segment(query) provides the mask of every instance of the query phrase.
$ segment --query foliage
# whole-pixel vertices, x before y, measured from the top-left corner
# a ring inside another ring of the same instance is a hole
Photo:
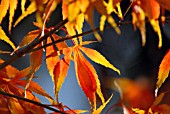
[[[89,101],[91,108],[92,114],[100,114],[112,97],[112,95],[106,102],[101,90],[101,85],[96,71],[92,64],[86,59],[85,55],[90,59],[95,62],[113,70],[120,74],[120,70],[114,66],[102,55],[96,50],[85,47],[85,46],[97,41],[83,41],[83,32],[82,30],[84,21],[87,21],[91,27],[95,37],[99,42],[103,41],[101,37],[98,33],[94,26],[94,9],[101,15],[99,29],[100,31],[104,31],[106,21],[113,27],[117,34],[122,34],[118,26],[122,21],[117,22],[114,19],[111,14],[114,13],[123,21],[124,16],[121,10],[121,0],[108,0],[107,2],[103,0],[26,0],[1,0],[0,11],[0,23],[2,23],[5,16],[7,16],[9,11],[9,21],[8,32],[11,33],[12,28],[17,26],[21,21],[29,15],[35,12],[36,14],[36,22],[32,22],[38,29],[30,31],[22,40],[18,46],[15,46],[8,36],[8,33],[4,31],[2,27],[0,27],[0,40],[3,40],[11,46],[14,51],[10,53],[12,57],[8,60],[4,61],[0,58],[0,91],[12,94],[21,97],[25,97],[34,101],[40,102],[33,92],[41,95],[45,97],[50,101],[52,106],[58,109],[59,111],[67,113],[84,113],[84,110],[74,110],[67,108],[70,110],[64,110],[65,106],[60,103],[58,98],[59,92],[66,77],[70,65],[70,61],[74,62],[76,77],[79,85],[82,89]],[[161,93],[158,97],[156,93],[168,76],[170,69],[170,52],[169,50],[161,62],[159,70],[155,96],[146,88],[144,88],[132,81],[127,79],[118,79],[114,80],[115,85],[121,96],[121,103],[124,110],[129,113],[137,113],[141,114],[148,113],[153,114],[160,113],[167,114],[170,112],[169,108],[170,106],[166,104],[159,105],[165,93]],[[162,36],[159,24],[160,21],[163,23],[165,22],[165,17],[162,13],[159,21],[160,14],[160,10],[170,10],[170,2],[167,0],[132,0],[129,8],[132,8],[132,23],[135,29],[138,27],[141,33],[142,41],[142,46],[145,46],[146,40],[146,30],[145,25],[148,20],[159,37],[158,47],[162,48]],[[8,97],[4,95],[0,95],[0,110],[3,114],[28,113],[36,114],[37,113],[45,113],[44,108],[31,103],[20,100],[12,97]],[[43,49],[45,49],[46,57],[46,65],[50,75],[54,83],[54,89],[55,99],[46,93],[40,85],[32,81],[35,73],[40,67],[42,63]],[[63,21],[55,26],[47,28],[46,24],[50,19],[51,15],[58,6],[58,4],[62,4],[62,11]],[[9,64],[28,53],[30,54],[30,66],[22,70],[19,70]],[[22,13],[14,23],[13,18],[19,5],[17,4],[20,3]],[[102,104],[99,108],[97,108],[96,99],[96,94],[100,97]],[[65,37],[55,34],[62,29],[67,35]],[[68,46],[66,40],[72,40],[72,46]],[[8,53],[5,51],[0,51],[1,54]],[[27,2],[29,3],[28,7],[24,6]],[[145,94],[146,98],[142,98]]]

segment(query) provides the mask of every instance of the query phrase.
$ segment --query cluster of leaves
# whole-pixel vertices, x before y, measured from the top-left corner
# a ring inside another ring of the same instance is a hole
[[[25,0],[21,0],[21,5],[22,15],[13,23],[13,18],[18,4],[18,0],[1,0],[0,10],[1,8],[0,17],[0,24],[6,15],[9,9],[9,32],[11,32],[12,23],[14,27],[27,16],[35,12],[36,12],[36,22],[32,23],[37,27],[37,30],[30,31],[23,39],[17,48],[3,30],[0,26],[0,39],[10,44],[13,49],[17,59],[30,51],[30,67],[20,71],[13,67],[7,64],[4,68],[0,70],[1,74],[0,81],[0,90],[9,93],[19,96],[28,98],[39,102],[37,98],[32,93],[32,91],[48,98],[53,105],[57,104],[56,108],[62,111],[64,111],[63,107],[59,107],[59,100],[58,98],[60,89],[67,75],[70,63],[70,61],[73,61],[75,65],[75,70],[78,83],[84,92],[90,103],[93,114],[99,114],[109,101],[111,97],[106,102],[101,91],[100,82],[94,66],[84,57],[84,54],[93,61],[104,66],[114,70],[120,74],[119,70],[106,60],[106,58],[95,50],[83,46],[95,42],[93,41],[83,41],[82,36],[80,35],[72,40],[72,46],[68,46],[65,41],[66,37],[59,36],[55,34],[56,30],[62,30],[61,27],[65,25],[66,29],[65,32],[70,36],[75,36],[82,33],[83,24],[85,20],[88,22],[92,29],[94,29],[93,18],[94,18],[93,13],[95,9],[101,16],[100,21],[100,31],[104,30],[105,21],[107,20],[117,33],[121,33],[115,21],[111,15],[114,11],[122,21],[123,19],[120,4],[122,0],[109,0],[106,2],[103,0],[31,0],[29,6],[25,9],[25,3],[30,1]],[[168,0],[132,0],[132,24],[140,29],[142,37],[142,45],[144,46],[146,41],[145,24],[147,17],[153,28],[159,37],[159,42],[158,47],[162,47],[162,38],[159,25],[160,7],[161,5],[163,12],[165,9],[169,10],[170,5]],[[1,105],[0,111],[4,111],[4,113],[17,113],[17,111],[28,113],[37,113],[37,108],[39,113],[45,113],[42,107],[35,106],[35,104],[27,103],[16,99],[0,95]],[[46,56],[46,64],[50,75],[54,83],[54,92],[56,100],[52,99],[37,83],[31,81],[35,73],[40,67],[42,63],[43,48],[45,48]],[[62,12],[64,23],[57,28],[53,27],[47,28],[46,24],[52,13],[61,2],[62,6]],[[161,85],[167,77],[170,69],[168,62],[170,58],[168,53],[160,66],[160,70],[157,85],[157,91],[161,86]],[[141,92],[144,90],[132,83],[126,80],[120,80],[120,85],[115,81],[122,94],[126,91],[124,90],[127,85],[136,86],[137,91]],[[163,95],[157,97],[155,101],[153,101],[154,98],[148,92],[148,99],[151,103],[146,106],[153,112]],[[97,110],[96,108],[96,94],[100,97],[102,104]],[[98,41],[103,40],[95,30],[93,33]],[[137,108],[141,108],[136,104],[136,106],[131,109],[137,113]],[[29,51],[24,53],[23,49],[29,49]],[[162,15],[162,22],[166,18]],[[2,66],[5,62],[1,60],[1,64]],[[75,110],[75,112],[84,112]],[[129,96],[126,93],[125,96]],[[20,86],[25,88],[20,88]],[[70,112],[70,110],[65,112]],[[139,94],[137,93],[133,95]]]

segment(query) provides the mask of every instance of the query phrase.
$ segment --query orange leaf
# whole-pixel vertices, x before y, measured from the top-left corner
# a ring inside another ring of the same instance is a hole
[[[157,97],[156,98],[151,107],[152,108],[156,107],[162,100],[165,94],[166,93],[162,93]]]
[[[1,0],[0,11],[0,24],[7,13],[7,11],[9,7],[9,0]]]
[[[98,77],[94,68],[85,58],[82,54],[79,48],[77,47],[75,47],[74,50],[74,59],[76,74],[78,82],[80,86],[86,95],[89,100],[91,104],[92,109],[95,110],[96,108],[96,97],[95,93],[97,93],[101,99],[104,104],[105,101],[103,95],[100,88],[100,83],[98,79]]]
[[[19,70],[14,67],[10,65],[6,66],[4,69],[0,70],[1,71],[3,71],[8,77],[9,78],[14,78],[19,71]],[[0,59],[0,64],[4,62],[4,61]]]
[[[51,14],[56,8],[59,2],[59,0],[49,0],[45,9],[44,16],[45,14],[44,21],[46,21],[51,15]]]
[[[156,85],[157,83],[157,88],[158,90],[161,86],[163,82],[164,84],[164,82],[168,76],[170,69],[170,51],[169,49],[166,55],[165,55],[159,67],[158,78]]]
[[[105,57],[95,50],[89,48],[81,47],[79,48],[93,61],[104,66],[112,69],[120,74],[120,71],[115,67],[107,61]]]
[[[68,70],[70,62],[70,57],[68,57],[66,56],[58,62],[55,66],[53,73],[54,73],[54,86],[55,96],[58,102],[58,94],[63,83],[67,75]],[[69,55],[70,56],[71,52]]]
[[[149,20],[152,19],[158,19],[160,14],[160,7],[158,3],[157,4],[156,0],[141,0],[141,6],[144,11],[149,19]]]
[[[162,104],[158,106],[153,109],[153,111],[163,114],[169,114],[170,110],[170,106],[166,104]]]
[[[41,33],[40,30],[35,30],[31,31],[25,36],[24,37],[20,44],[19,43],[19,47],[22,47],[30,43],[36,38],[37,38],[40,33]]]
[[[169,0],[156,0],[162,7],[163,8],[164,8],[170,11],[170,4]]]
[[[83,56],[79,51],[75,49],[74,53],[74,57],[75,67],[77,79],[80,86],[86,95],[89,100],[93,110],[96,108],[96,96],[95,94],[97,90],[97,86],[96,81],[92,72],[89,67],[89,65],[91,65]]]
[[[118,79],[116,79],[114,83],[118,90],[120,94],[121,98],[126,105],[127,103],[130,107],[144,109],[148,109],[152,104],[154,100],[154,96],[152,95],[152,91],[147,88],[148,87],[143,87],[143,85],[140,85],[133,81],[128,79],[122,78]],[[143,97],[144,96],[146,97]]]
[[[18,113],[23,114],[24,114],[25,111],[24,110],[19,103],[18,100],[14,99],[15,98],[12,98],[8,99],[8,104],[9,110],[10,110],[12,114],[20,114]]]
[[[55,66],[59,60],[59,56],[56,56],[58,55],[56,50],[55,49],[53,45],[49,46],[46,48],[46,57],[50,55],[55,53],[57,54],[55,56],[51,56],[47,58],[46,58],[46,62],[47,68],[49,72],[50,76],[51,75],[53,82],[54,80],[54,74],[53,73]],[[50,38],[48,38],[47,41],[47,43],[51,43],[52,42]]]
[[[10,13],[9,20],[9,30],[11,33],[11,29],[14,15],[14,11],[16,10],[18,2],[17,0],[9,0],[10,4],[9,5],[10,8],[9,13]]]
[[[44,108],[40,106],[38,106],[32,103],[26,102],[20,102],[20,103],[24,108],[25,109],[26,109],[30,112],[28,113],[37,114],[46,114]],[[38,98],[31,93],[32,92],[27,91],[26,94],[27,94],[27,98],[34,101],[39,102],[40,102]]]

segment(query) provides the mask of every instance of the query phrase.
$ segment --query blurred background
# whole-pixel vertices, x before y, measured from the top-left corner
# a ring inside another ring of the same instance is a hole
[[[105,114],[107,110],[110,110],[109,113],[110,114],[114,112],[114,114],[123,114],[120,107],[109,108],[120,102],[120,100],[118,92],[104,86],[107,82],[107,78],[112,77],[124,77],[136,80],[144,78],[150,82],[152,89],[154,93],[154,89],[160,62],[167,51],[170,47],[170,24],[166,23],[164,25],[160,24],[162,31],[163,41],[163,45],[161,49],[158,49],[158,36],[153,30],[150,24],[148,22],[146,25],[146,44],[143,48],[141,45],[141,37],[140,33],[138,29],[134,31],[133,25],[127,24],[120,25],[121,35],[116,34],[113,28],[108,28],[104,30],[105,31],[100,34],[104,40],[100,43],[94,43],[87,46],[97,50],[103,55],[115,66],[120,69],[122,75],[119,75],[115,72],[109,69],[97,64],[91,62],[96,69],[100,79],[102,87],[102,91],[106,100],[110,97],[113,92],[114,96],[102,113]],[[71,63],[67,77],[60,91],[59,96],[59,101],[65,105],[72,109],[76,109],[89,110],[90,106],[88,101],[85,95],[79,86],[75,74],[74,65],[72,61]],[[12,33],[8,35],[16,46],[20,43],[23,37],[31,30],[37,29],[32,24],[35,20],[35,14],[32,14],[27,17],[16,27],[12,29]],[[39,77],[33,80],[38,83],[54,98],[53,83],[48,72],[46,68],[45,57],[45,52],[43,58],[43,63],[41,67],[35,75]],[[52,26],[56,24],[62,20],[61,7],[61,3],[56,10],[51,17],[51,18],[47,25],[48,27]],[[20,70],[29,66],[29,55],[25,56],[11,64]],[[123,0],[121,3],[122,12],[124,13],[130,4],[129,0]],[[5,50],[12,51],[11,47],[3,41],[0,41],[0,49]],[[100,26],[99,25],[100,15],[95,11],[94,22],[96,27]],[[2,27],[7,33],[8,21],[8,16],[6,16],[2,23]],[[168,79],[163,86],[160,91],[168,91],[168,82],[170,82],[170,79]],[[131,21],[131,9],[124,18],[124,21]],[[95,40],[93,34],[84,36],[84,40]],[[21,13],[20,7],[15,11],[17,12],[14,18],[14,22]],[[44,97],[37,95],[44,104],[48,104],[49,103]],[[83,31],[86,31],[91,29],[85,21]],[[11,56],[8,55],[0,55],[0,57],[6,60]],[[118,17],[114,13],[113,16],[117,22],[119,21]],[[165,16],[170,16],[170,12],[166,12]],[[165,96],[164,102],[167,102],[168,97]],[[47,110],[48,114],[51,111]]]

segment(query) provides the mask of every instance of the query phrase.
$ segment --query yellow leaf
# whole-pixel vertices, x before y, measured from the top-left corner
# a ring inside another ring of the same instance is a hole
[[[133,8],[132,17],[132,21],[133,25],[136,25],[140,30],[142,38],[142,46],[145,46],[146,42],[146,32],[145,28],[146,30],[145,25],[145,14],[143,10],[140,6],[136,5],[134,5]]]
[[[100,19],[100,26],[99,26],[101,31],[105,30],[104,29],[105,22],[107,18],[105,15],[102,15]]]
[[[74,1],[68,4],[68,19],[70,23],[71,21],[71,23],[75,21],[75,20],[79,14],[80,11],[79,6],[79,4],[80,6],[79,1]],[[74,8],[74,12],[73,14],[73,10]]]
[[[107,61],[105,57],[95,50],[89,48],[81,47],[79,48],[93,61],[104,66],[112,69],[120,74],[120,70],[119,70]]]
[[[6,42],[11,45],[11,46],[15,51],[16,48],[12,41],[8,38],[2,28],[1,26],[0,28],[0,40],[4,40]]]
[[[25,13],[25,6],[26,0],[21,0],[21,8],[22,14]]]
[[[118,28],[116,23],[114,19],[110,16],[108,16],[107,20],[115,30],[117,33],[118,34],[122,33],[121,32],[119,28]]]
[[[137,108],[132,108],[132,111],[136,114],[145,114],[145,110],[141,110]]]
[[[169,49],[166,55],[165,55],[159,67],[158,78],[156,85],[157,83],[157,88],[158,90],[161,86],[163,82],[164,84],[164,82],[168,76],[170,69],[170,51]]]
[[[9,13],[10,14],[9,19],[9,29],[8,27],[10,33],[11,31],[12,23],[13,21],[14,13],[17,7],[18,1],[16,0],[9,0],[10,4],[9,3],[10,8]]]
[[[31,3],[28,7],[24,13],[22,13],[22,14],[17,20],[14,24],[14,27],[22,20],[27,16],[31,14],[37,10],[35,2],[31,2]]]
[[[158,35],[159,41],[158,47],[161,48],[162,46],[162,39],[161,30],[159,25],[159,21],[157,20],[152,20],[154,19],[150,20],[150,22],[154,30]]]
[[[79,7],[82,13],[83,12],[84,13],[87,9],[90,3],[90,1],[88,0],[79,0],[80,3],[78,3],[82,5],[79,5]]]
[[[82,33],[83,24],[84,20],[84,14],[82,13],[79,15],[78,16],[76,20],[76,29],[78,32],[78,34]],[[83,41],[82,40],[82,36],[79,37],[80,44],[81,46]]]
[[[45,22],[51,15],[51,14],[56,8],[59,2],[59,0],[49,0],[49,1],[45,9],[44,15],[45,15],[43,18]]]
[[[113,93],[110,98],[103,104],[96,110],[91,114],[101,114],[102,111],[106,106],[109,102],[113,96]]]
[[[7,13],[7,11],[9,7],[9,0],[1,0],[0,11],[0,24]]]

